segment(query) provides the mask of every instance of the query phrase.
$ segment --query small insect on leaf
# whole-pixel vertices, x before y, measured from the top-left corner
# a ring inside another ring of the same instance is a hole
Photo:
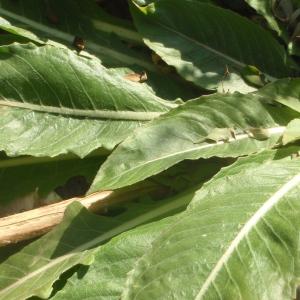
[[[75,36],[73,43],[73,45],[76,49],[79,52],[84,50],[85,48],[85,42],[81,37]]]
[[[250,128],[246,131],[249,136],[250,137],[259,140],[265,140],[269,138],[270,137],[270,133],[269,133],[268,129],[262,128]]]
[[[235,139],[235,133],[233,128],[215,128],[205,137],[196,142],[193,142],[196,144],[204,142],[218,142],[222,141],[223,142],[227,142],[231,139]]]
[[[144,72],[134,73],[128,74],[124,76],[124,79],[129,80],[135,82],[143,83],[144,82],[148,79],[147,75],[145,71],[142,71]]]

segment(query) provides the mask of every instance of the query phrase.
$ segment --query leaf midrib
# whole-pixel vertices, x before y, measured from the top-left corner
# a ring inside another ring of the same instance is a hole
[[[110,182],[115,181],[123,176],[128,173],[152,163],[158,161],[167,159],[171,157],[174,157],[178,155],[186,154],[191,152],[208,148],[218,146],[223,144],[227,144],[235,142],[240,140],[247,139],[253,139],[248,135],[250,134],[240,134],[235,136],[235,138],[230,138],[229,140],[225,141],[219,141],[212,144],[204,144],[206,145],[201,144],[200,146],[192,148],[187,150],[166,155],[146,162],[140,165],[135,164],[135,167],[131,168],[127,171],[123,172],[119,175],[112,177],[110,177]],[[261,129],[267,131],[270,135],[270,136],[278,134],[282,134],[285,131],[286,127],[284,126],[280,126],[276,127],[268,128]],[[111,186],[105,186],[102,188],[107,188]]]
[[[104,119],[121,120],[144,121],[148,121],[158,117],[165,112],[156,112],[124,111],[100,110],[75,109],[66,107],[58,107],[33,104],[8,100],[0,100],[0,107],[2,106],[11,107],[30,110],[40,112],[71,116],[78,117],[87,117],[93,119]]]
[[[220,258],[217,262],[205,281],[195,299],[196,300],[201,300],[219,273],[223,267],[227,263],[230,258],[232,254],[236,249],[240,243],[250,232],[265,215],[289,192],[300,184],[300,172],[283,185],[274,193],[268,199],[254,214],[245,224],[234,238],[225,252]]]
[[[234,58],[225,54],[224,53],[217,50],[194,39],[164,24],[156,20],[152,20],[152,22],[162,27],[168,31],[169,31],[176,34],[189,41],[213,53],[218,56],[220,56],[242,68],[246,67],[246,64],[237,60]]]

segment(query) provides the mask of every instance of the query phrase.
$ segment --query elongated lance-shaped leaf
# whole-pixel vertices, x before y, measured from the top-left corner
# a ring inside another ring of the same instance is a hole
[[[105,245],[95,250],[95,260],[88,269],[84,265],[69,279],[63,289],[58,292],[52,299],[57,300],[74,299],[72,300],[91,299],[106,299],[115,300],[119,299],[124,289],[128,273],[134,268],[135,264],[140,257],[150,249],[152,243],[166,227],[174,221],[174,216],[162,220],[139,227],[118,236]]]
[[[128,274],[133,270],[138,259],[151,249],[151,244],[168,225],[173,223],[181,214],[176,215],[145,225],[129,231],[114,238],[102,247],[95,250],[95,260],[87,270],[87,266],[81,266],[75,274],[68,280],[66,285],[52,298],[56,300],[71,298],[75,300],[86,299],[108,299],[115,300],[119,299],[124,290]],[[171,178],[172,184],[179,188],[179,182],[183,182],[185,178],[189,178],[196,183],[178,197],[182,197],[188,203],[193,197],[195,191],[198,190],[200,184],[211,178],[212,174],[216,172],[216,166],[220,167],[220,163],[216,160],[208,160],[200,162],[205,166],[205,172],[194,171],[199,168],[200,161],[198,164],[186,163],[182,164],[180,170],[177,165],[171,173],[173,175]],[[132,203],[128,208],[128,214],[130,210],[133,217],[136,213],[136,204]],[[146,203],[143,210],[148,211],[152,207]],[[163,175],[154,178],[165,183],[162,179]],[[178,172],[178,180],[173,176]],[[142,201],[137,205],[142,206]],[[185,170],[190,170],[189,174]],[[170,215],[170,211],[167,215],[166,216]]]
[[[112,74],[104,68],[98,60],[81,57],[71,51],[50,46],[38,47],[32,44],[26,45],[15,45],[0,47],[0,66],[1,70],[0,79],[0,150],[4,150],[9,155],[15,155],[26,154],[38,156],[53,156],[63,153],[72,152],[83,157],[93,150],[99,147],[111,149],[131,132],[145,122],[158,116],[176,105],[158,98],[142,86],[124,79],[116,74]]]
[[[152,243],[152,248],[142,257],[128,277],[127,282],[127,287],[121,298],[126,299],[198,299],[281,299],[286,300],[295,298],[296,286],[299,281],[299,245],[300,213],[299,193],[300,189],[300,161],[296,159],[289,161],[270,162],[250,168],[247,165],[237,173],[211,181],[196,194],[188,209]]]
[[[71,0],[63,1],[57,0],[53,1],[25,0],[13,2],[9,0],[0,0],[0,15],[10,21],[15,25],[29,30],[44,38],[62,42],[69,47],[72,47],[73,41],[75,36],[79,36],[85,40],[85,45],[88,50],[98,56],[105,64],[110,66],[139,65],[146,69],[154,69],[152,62],[142,53],[131,49],[122,43],[121,39],[133,41],[136,43],[141,43],[141,39],[139,35],[129,22],[111,16],[106,13],[93,1],[75,1]],[[18,30],[16,34],[23,34],[23,30]],[[26,33],[26,38],[31,38]]]
[[[300,149],[300,145],[290,145],[285,147],[272,149],[263,151],[258,154],[254,154],[238,158],[234,163],[227,167],[222,168],[211,180],[221,179],[220,178],[237,174],[242,170],[254,168],[266,163],[279,160],[282,161],[284,160],[289,161],[295,158]]]
[[[272,101],[273,102],[277,102],[289,107],[294,110],[300,113],[300,79],[296,78],[288,78],[284,79],[278,80],[271,84],[269,84],[257,91],[256,94],[264,100],[268,102]]]
[[[137,260],[151,249],[153,241],[165,230],[168,225],[172,225],[175,221],[181,219],[181,213],[176,216],[143,226],[136,229],[120,235],[104,246],[95,251],[95,260],[88,269],[84,265],[70,278],[64,288],[57,293],[53,298],[55,300],[71,298],[76,299],[96,298],[97,299],[119,299],[124,289],[127,276],[130,276],[130,272],[135,272],[135,268]],[[259,165],[267,161],[271,161],[277,157],[285,157],[286,160],[290,160],[291,156],[285,156],[296,151],[300,147],[290,146],[287,154],[285,149],[273,150],[266,151],[258,155],[248,157],[239,159],[235,164],[221,170],[214,178],[219,178],[239,173],[247,168]]]
[[[147,45],[159,55],[170,65],[174,66],[184,78],[206,89],[218,89],[222,91],[231,91],[248,92],[252,90],[241,78],[241,72],[248,65],[255,66],[271,79],[284,77],[289,74],[288,61],[283,47],[264,29],[231,11],[212,5],[196,1],[162,0],[141,8],[132,3],[132,12],[137,27]]]
[[[15,35],[19,37],[25,38],[38,44],[44,44],[44,41],[43,41],[30,31],[17,27],[14,26],[9,22],[1,17],[0,18],[0,29],[9,33],[13,35]],[[2,41],[2,36],[1,39]]]
[[[119,299],[124,289],[128,272],[134,269],[136,261],[145,253],[150,249],[152,242],[168,224],[174,221],[181,214],[176,215],[145,226],[140,227],[127,233],[118,236],[103,246],[95,250],[95,260],[89,268],[82,266],[68,281],[66,285],[53,299],[66,299],[70,298],[74,299]],[[146,212],[153,209],[153,202],[158,206],[163,205],[165,202],[182,201],[182,208],[176,211],[179,212],[186,208],[183,203],[188,203],[193,198],[194,192],[220,168],[220,161],[216,160],[209,160],[196,163],[183,163],[179,166],[177,166],[167,172],[170,176],[171,184],[176,185],[177,189],[181,184],[181,191],[185,191],[174,198],[157,201],[139,201],[137,204],[133,202],[124,205],[127,207],[126,218],[130,216],[135,217],[138,211],[142,209]],[[166,181],[162,179],[166,174],[166,172],[152,179],[166,185]],[[192,184],[186,187],[182,187],[182,182],[188,178]],[[199,167],[200,163],[206,170],[199,173]],[[170,210],[163,217],[176,213]],[[119,205],[119,209],[123,207]]]
[[[57,228],[43,237],[27,246],[19,252],[10,257],[0,265],[0,300],[13,300],[18,299],[22,300],[34,295],[44,298],[48,298],[52,290],[52,284],[59,278],[60,274],[77,264],[90,264],[93,260],[93,250],[87,252],[86,250],[104,243],[113,237],[121,233],[137,226],[165,216],[171,215],[186,208],[192,197],[194,190],[162,201],[153,201],[133,203],[128,205],[127,209],[123,214],[113,217],[96,216],[89,213],[78,203],[72,203],[67,209],[65,219]]]
[[[215,156],[224,157],[235,157],[274,147],[282,135],[288,122],[296,116],[293,112],[285,108],[274,107],[259,101],[257,96],[252,94],[246,95],[236,93],[232,95],[215,95],[203,97],[189,102],[173,110],[141,128],[119,145],[102,166],[92,186],[92,190],[116,188],[132,184],[168,168],[182,160],[204,158]],[[218,141],[212,141],[209,137],[211,132],[214,132],[216,128],[226,128],[232,133],[232,137],[224,136],[219,136]]]
[[[165,99],[178,99],[176,98],[189,99],[194,98],[203,93],[199,88],[192,84],[185,81],[176,74],[168,74],[161,72],[159,67],[155,66],[152,62],[147,61],[147,57],[140,58],[139,55],[143,51],[140,51],[136,54],[131,52],[132,58],[131,60],[116,53],[111,53],[112,58],[104,58],[100,55],[102,62],[109,66],[117,66],[121,65],[123,67],[114,68],[112,72],[122,69],[124,71],[123,76],[133,73],[146,73],[147,79],[143,84],[145,86],[150,88],[156,95]],[[6,20],[0,17],[0,27],[3,31],[1,35],[0,45],[8,45],[17,42],[23,44],[27,43],[31,41],[39,45],[46,44],[61,48],[67,48],[63,44],[56,42],[62,40],[55,36],[49,36],[55,40],[47,40],[44,38],[40,38],[31,32],[20,27],[16,27]],[[91,57],[90,52],[94,53],[92,49],[87,46],[91,45],[84,40],[82,41],[79,39],[81,46],[85,46],[85,51],[81,51],[81,56]],[[109,28],[121,32],[126,29],[115,21]],[[78,50],[70,41],[70,44],[66,44],[69,48]],[[70,10],[65,9],[64,12],[68,11],[68,16],[62,19],[64,20],[68,19]],[[126,48],[122,43],[121,49],[123,52]],[[92,10],[97,12],[100,9],[97,7]],[[109,51],[112,51],[113,46],[109,45]],[[99,26],[103,23],[101,22],[95,21]],[[43,2],[38,1],[37,4],[42,5]],[[27,28],[26,24],[21,24],[18,26],[24,26]],[[75,15],[76,23],[78,22],[77,15]],[[37,32],[43,37],[43,32]],[[89,7],[89,5],[85,4],[85,8]],[[101,26],[101,29],[105,29],[105,26]],[[76,40],[73,36],[69,38]],[[96,48],[100,46],[97,43]],[[94,35],[99,38],[98,34]],[[78,26],[82,26],[81,22]],[[72,2],[74,6],[75,1]],[[129,66],[125,68],[124,66]]]

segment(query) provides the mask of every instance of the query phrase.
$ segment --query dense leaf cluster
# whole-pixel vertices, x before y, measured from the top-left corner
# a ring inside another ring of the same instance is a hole
[[[108,203],[108,207],[97,215],[90,213],[76,201],[67,207],[63,221],[47,234],[26,244],[0,248],[0,300],[28,299],[32,297],[44,299],[188,299],[270,299],[295,300],[297,287],[300,283],[300,162],[299,158],[300,122],[300,50],[300,3],[295,0],[249,0],[239,1],[217,0],[103,0],[97,1],[63,0],[0,0],[0,211],[2,216],[22,211],[27,200],[31,208],[60,200],[107,190],[118,192],[119,204]]]

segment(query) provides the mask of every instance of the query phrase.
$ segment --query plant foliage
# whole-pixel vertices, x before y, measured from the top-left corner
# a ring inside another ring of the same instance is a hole
[[[119,205],[108,199],[107,208],[95,214],[89,212],[76,201],[68,206],[62,222],[46,234],[26,244],[0,248],[0,300],[42,299],[142,299],[213,299],[299,300],[296,290],[300,283],[300,201],[300,81],[299,77],[300,65],[299,37],[300,27],[300,3],[292,0],[257,1],[197,0],[127,0],[78,1],[0,0],[0,216],[21,211],[26,201],[33,207],[70,198],[108,190],[117,192]]]

